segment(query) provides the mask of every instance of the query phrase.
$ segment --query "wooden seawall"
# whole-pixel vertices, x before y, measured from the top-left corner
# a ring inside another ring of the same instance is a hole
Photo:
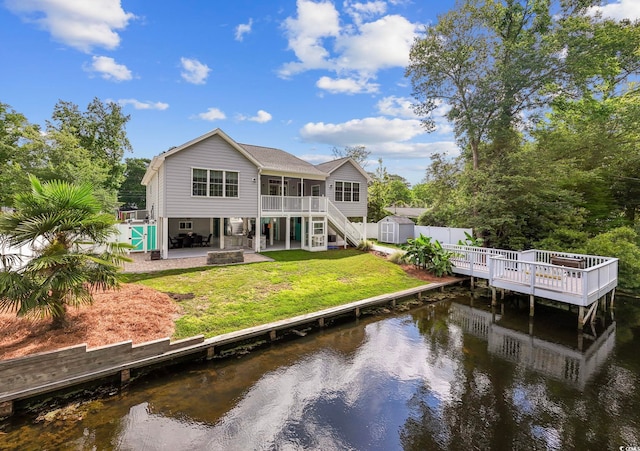
[[[424,285],[393,293],[381,295],[303,315],[213,337],[208,339],[198,336],[172,342],[167,338],[134,345],[129,341],[87,350],[85,344],[8,360],[0,361],[0,418],[12,415],[14,411],[14,403],[45,394],[68,389],[87,383],[118,377],[123,385],[129,381],[131,370],[158,366],[180,358],[213,359],[220,347],[228,347],[262,337],[271,341],[277,340],[279,335],[304,325],[316,325],[323,328],[327,320],[346,315],[360,316],[362,309],[383,305],[395,306],[397,301],[411,297],[422,298],[423,293],[459,283],[464,279]]]

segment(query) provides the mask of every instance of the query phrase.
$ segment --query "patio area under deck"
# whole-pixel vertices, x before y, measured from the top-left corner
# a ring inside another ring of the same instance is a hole
[[[578,328],[582,328],[590,318],[594,319],[599,300],[603,302],[605,308],[608,294],[613,304],[618,272],[618,259],[606,257],[540,250],[514,251],[467,246],[444,244],[444,248],[454,253],[452,260],[454,273],[467,275],[488,280],[493,294],[493,300],[495,304],[496,288],[530,295],[530,316],[534,315],[534,298],[538,297],[572,305],[579,306]],[[567,265],[553,264],[563,260]]]

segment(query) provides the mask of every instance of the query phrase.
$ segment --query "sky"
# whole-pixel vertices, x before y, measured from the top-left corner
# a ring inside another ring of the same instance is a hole
[[[433,152],[454,156],[459,153],[450,124],[444,118],[446,105],[437,109],[435,132],[427,133],[413,112],[410,80],[404,76],[412,42],[424,29],[454,5],[454,0],[385,0],[368,1],[340,0],[238,0],[228,1],[184,0],[0,0],[0,101],[26,116],[29,121],[44,126],[58,100],[73,102],[83,111],[93,98],[118,103],[131,118],[126,131],[134,151],[124,157],[150,158],[219,127],[236,142],[280,148],[316,165],[334,158],[331,149],[363,145],[371,153],[364,169],[374,172],[380,158],[389,173],[400,175],[413,184],[422,182]],[[640,18],[640,0],[610,0],[599,10],[613,18]]]

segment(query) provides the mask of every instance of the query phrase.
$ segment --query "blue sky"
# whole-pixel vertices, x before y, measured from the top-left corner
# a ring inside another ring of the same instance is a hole
[[[450,125],[440,118],[435,132],[427,134],[411,111],[411,85],[404,75],[410,45],[421,30],[454,5],[453,0],[321,1],[317,0],[151,1],[133,0],[4,0],[0,9],[0,57],[4,64],[0,74],[0,100],[26,116],[31,122],[44,125],[58,100],[72,101],[82,109],[95,97],[120,103],[131,119],[126,128],[134,151],[126,157],[151,157],[218,127],[238,142],[281,148],[315,164],[332,159],[331,149],[363,144],[372,153],[365,169],[373,171],[380,157],[389,172],[401,175],[413,184],[421,182],[433,151],[453,155],[458,152]],[[614,17],[640,17],[640,0],[611,0],[603,12]]]

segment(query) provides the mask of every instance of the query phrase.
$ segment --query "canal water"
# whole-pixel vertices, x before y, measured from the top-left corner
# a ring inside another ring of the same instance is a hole
[[[103,399],[76,404],[38,416],[21,416],[0,424],[0,449],[39,450],[385,450],[549,449],[614,450],[640,444],[640,310],[633,300],[617,300],[614,317],[607,311],[583,335],[576,332],[576,314],[538,305],[534,322],[529,321],[527,303],[511,299],[492,312],[487,299],[462,294],[456,298],[398,313],[352,322],[244,355],[205,363],[192,363],[137,382],[125,391]]]

